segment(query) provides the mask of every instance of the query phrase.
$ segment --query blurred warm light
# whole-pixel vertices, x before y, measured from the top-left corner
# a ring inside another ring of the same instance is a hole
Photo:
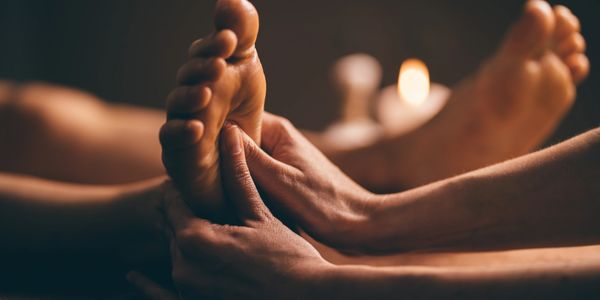
[[[428,97],[430,90],[430,83],[429,72],[424,62],[417,59],[408,59],[402,63],[399,74],[398,83],[398,92],[402,99],[410,105],[417,106],[421,105]]]

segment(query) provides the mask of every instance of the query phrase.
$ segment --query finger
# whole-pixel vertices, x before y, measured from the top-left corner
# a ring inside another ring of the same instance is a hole
[[[160,128],[159,139],[163,149],[178,149],[188,147],[195,144],[200,141],[204,133],[204,126],[202,122],[198,120],[188,120],[174,119],[168,121]]]
[[[284,118],[270,114],[265,114],[263,121],[261,134],[262,136],[262,142],[261,146],[274,158],[283,162],[297,169],[302,169],[299,164],[303,164],[306,160],[307,152],[320,157],[324,157],[322,153],[297,129],[294,126],[291,122]]]
[[[167,102],[166,107],[169,120],[173,118],[191,118],[195,114],[199,112],[209,104],[212,97],[212,90],[207,85],[197,85],[195,86],[180,86],[171,91],[167,98]]]
[[[303,194],[298,190],[305,175],[300,168],[304,165],[312,165],[315,161],[307,162],[308,157],[316,157],[311,155],[315,150],[304,147],[297,141],[305,138],[298,132],[294,133],[295,128],[287,120],[271,114],[265,114],[262,133],[263,146],[265,142],[275,157],[269,155],[256,145],[250,137],[242,133],[247,163],[253,178],[267,196],[272,208],[279,210],[277,217],[281,218],[281,213],[287,214],[304,211],[302,201],[298,201],[296,195]],[[279,161],[277,157],[281,157],[287,161]],[[309,141],[304,141],[309,145]]]
[[[134,271],[132,271],[127,274],[127,281],[131,284],[140,292],[147,298],[153,300],[175,300],[179,298],[176,295],[176,294],[161,286],[141,273]]]
[[[171,267],[179,266],[183,264],[187,264],[184,257],[184,250],[187,254],[185,257],[190,257],[196,261],[200,257],[205,257],[203,248],[197,248],[200,244],[198,241],[197,236],[189,234],[179,234],[180,241],[179,242],[175,236],[175,234],[170,228],[164,232],[169,244],[169,250],[171,261]]]
[[[202,219],[197,218],[186,203],[182,199],[180,194],[172,184],[166,188],[165,194],[163,215],[166,221],[167,225],[171,228],[173,233],[178,234],[176,233],[190,227],[194,223]]]
[[[293,143],[294,140],[291,137],[291,132],[294,128],[288,120],[279,116],[271,114],[265,113],[263,118],[261,136],[261,146],[268,151],[272,153],[274,148],[276,148],[278,144],[286,144]]]
[[[300,175],[299,170],[292,166],[278,160],[272,157],[259,147],[248,135],[243,132],[240,132],[244,149],[246,162],[252,176],[258,185],[269,190],[273,187],[280,186],[272,184],[274,182],[291,178]]]
[[[222,133],[221,153],[223,178],[228,197],[232,201],[236,208],[237,214],[243,221],[250,220],[255,220],[259,221],[264,219],[271,214],[260,197],[252,178],[245,160],[245,155],[242,143],[239,127],[228,122],[224,127]]]
[[[177,83],[184,85],[192,85],[204,83],[217,80],[224,72],[226,67],[226,63],[224,59],[220,58],[204,59],[195,58],[191,59],[180,68],[177,74]]]
[[[267,203],[271,213],[288,226],[292,226],[293,221],[293,217],[289,215],[290,207],[297,206],[296,201],[288,201],[291,199],[290,194],[298,194],[297,187],[298,179],[303,177],[302,172],[294,167],[273,158],[265,152],[256,144],[252,138],[243,132],[241,132],[246,157],[246,161],[252,177],[259,188],[263,197],[264,202]]]
[[[241,131],[240,133],[244,149],[245,159],[247,163],[250,170],[251,174],[253,174],[253,167],[267,168],[271,170],[271,173],[279,173],[285,171],[291,171],[295,168],[286,164],[275,159],[268,154],[256,144],[252,138],[245,133],[246,132]],[[268,126],[265,130],[263,126],[262,134],[270,135],[272,127]]]
[[[165,233],[169,242],[171,259],[174,266],[183,261],[183,257],[195,257],[214,256],[214,253],[218,253],[218,247],[222,247],[221,241],[218,237],[223,233],[223,226],[217,224],[213,224],[207,220],[195,216],[189,207],[183,200],[171,182],[165,184],[165,199],[163,202],[163,217],[167,226]]]

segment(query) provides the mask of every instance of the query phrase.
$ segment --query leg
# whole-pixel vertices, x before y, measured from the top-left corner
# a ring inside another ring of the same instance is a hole
[[[134,184],[111,186],[92,186],[64,183],[0,173],[0,238],[3,242],[0,248],[0,265],[4,266],[0,280],[0,289],[4,292],[21,287],[32,293],[31,283],[35,282],[35,290],[67,288],[71,290],[81,288],[76,285],[105,287],[124,281],[125,272],[131,268],[159,266],[168,251],[162,234],[158,227],[161,217],[158,209],[162,194],[162,177]],[[89,282],[98,279],[97,283]]]
[[[353,178],[370,187],[379,190],[395,190],[417,186],[518,156],[531,151],[548,136],[571,106],[575,98],[575,85],[586,77],[589,70],[589,62],[584,54],[585,42],[579,31],[578,19],[565,7],[557,6],[552,9],[545,1],[529,1],[521,18],[508,33],[497,53],[485,63],[478,72],[455,87],[446,107],[430,122],[418,130],[401,137],[392,137],[371,146],[340,153],[333,153],[328,155]]]
[[[0,170],[71,182],[102,184],[114,184],[131,182],[147,179],[164,174],[164,169],[160,162],[160,149],[156,134],[164,119],[162,112],[147,109],[108,104],[91,95],[74,89],[37,83],[19,85],[3,82],[0,85],[0,128]]]

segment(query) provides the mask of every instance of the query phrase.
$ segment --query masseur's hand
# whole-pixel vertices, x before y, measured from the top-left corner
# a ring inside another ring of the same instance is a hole
[[[376,204],[376,196],[359,186],[334,165],[288,121],[280,117],[265,113],[262,126],[262,150],[249,137],[242,133],[247,163],[254,179],[268,198],[270,206],[282,211],[293,218],[296,223],[314,238],[339,250],[350,252],[362,252],[361,239],[363,224],[368,221],[370,213]]]
[[[222,169],[224,186],[233,211],[238,217],[240,225],[220,225],[195,217],[190,209],[173,189],[166,195],[165,208],[166,222],[170,230],[173,279],[182,297],[190,299],[295,299],[307,299],[311,290],[311,282],[327,269],[331,267],[310,244],[289,229],[272,215],[261,199],[245,162],[241,131],[237,126],[227,125],[223,131],[221,141],[222,149]],[[153,285],[138,274],[132,273],[130,280],[144,291],[147,296],[156,299],[172,299],[168,292]]]

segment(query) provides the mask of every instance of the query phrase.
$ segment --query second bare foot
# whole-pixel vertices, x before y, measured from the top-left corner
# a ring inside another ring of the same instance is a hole
[[[589,71],[589,62],[584,53],[585,41],[581,34],[578,19],[564,6],[551,7],[546,1],[534,0],[526,3],[522,16],[509,31],[497,53],[488,60],[477,73],[462,82],[454,88],[447,105],[434,119],[421,128],[407,135],[383,141],[372,146],[333,155],[332,159],[359,182],[378,190],[395,190],[416,186],[495,163],[527,153],[535,148],[549,136],[574,102],[576,85],[586,77]]]

